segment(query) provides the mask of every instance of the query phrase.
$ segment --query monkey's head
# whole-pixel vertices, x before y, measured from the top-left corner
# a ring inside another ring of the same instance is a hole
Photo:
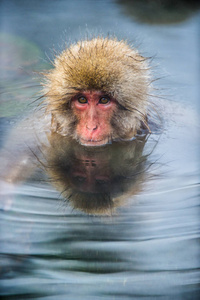
[[[129,140],[133,138],[141,127],[146,124],[147,104],[150,83],[148,66],[145,59],[141,56],[125,42],[112,39],[95,38],[95,39],[78,42],[65,50],[55,59],[54,68],[45,75],[46,81],[44,85],[47,104],[47,111],[52,114],[51,130],[65,136],[71,136],[76,139],[82,144],[88,146],[100,146],[109,143],[114,140]]]

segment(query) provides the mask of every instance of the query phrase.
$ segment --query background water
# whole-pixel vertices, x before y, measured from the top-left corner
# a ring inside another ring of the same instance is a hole
[[[152,14],[151,9],[145,16],[145,5],[138,11],[138,1],[93,1],[85,0],[63,1],[36,1],[11,0],[0,2],[0,36],[1,48],[0,61],[2,66],[0,71],[1,83],[0,117],[1,125],[1,144],[9,127],[23,112],[28,103],[34,100],[34,94],[40,89],[33,79],[33,71],[49,67],[48,57],[52,57],[52,49],[60,51],[65,43],[70,43],[91,34],[113,34],[120,38],[127,39],[137,46],[145,56],[155,56],[152,64],[154,76],[163,78],[155,83],[165,99],[159,107],[164,119],[164,130],[155,149],[149,159],[153,164],[145,183],[136,195],[130,195],[126,205],[117,209],[117,214],[110,217],[92,217],[64,206],[58,192],[48,184],[30,181],[17,189],[11,200],[1,210],[0,231],[1,271],[1,295],[6,299],[190,299],[198,299],[200,290],[199,229],[199,104],[199,35],[200,13],[195,8],[196,1],[190,1],[191,5],[184,1],[177,1],[179,5],[174,18],[169,18],[173,13],[160,15],[159,10]],[[153,134],[147,143],[151,144],[154,139]]]

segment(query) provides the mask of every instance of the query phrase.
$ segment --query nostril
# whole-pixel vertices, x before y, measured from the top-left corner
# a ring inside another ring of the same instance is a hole
[[[93,126],[90,126],[86,125],[86,127],[89,131],[93,131],[97,129],[97,125]]]

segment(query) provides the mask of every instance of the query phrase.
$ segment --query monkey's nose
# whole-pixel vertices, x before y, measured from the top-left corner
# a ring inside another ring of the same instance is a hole
[[[89,126],[86,124],[86,128],[90,131],[92,131],[96,130],[98,126],[97,125]]]

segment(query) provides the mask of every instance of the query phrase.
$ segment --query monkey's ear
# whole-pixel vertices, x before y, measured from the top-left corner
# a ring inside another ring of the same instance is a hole
[[[55,114],[52,114],[51,119],[51,128],[53,132],[57,132],[58,130],[58,123],[54,115]]]

